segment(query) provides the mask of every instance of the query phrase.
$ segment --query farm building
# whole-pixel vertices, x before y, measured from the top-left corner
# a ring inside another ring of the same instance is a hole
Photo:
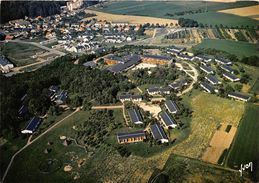
[[[130,101],[136,102],[141,101],[143,100],[141,99],[143,99],[141,95],[133,95],[128,94],[124,95],[121,95],[118,97],[121,102]]]
[[[120,72],[126,71],[131,68],[137,65],[137,63],[138,65],[141,59],[140,56],[136,55],[130,55],[132,56],[128,56],[126,59],[126,62],[122,63],[120,63],[113,65],[107,69],[109,71],[115,74],[118,73],[122,73]]]
[[[170,116],[167,112],[163,111],[159,114],[159,115],[164,126],[169,129],[175,128],[177,126],[176,122],[173,117]]]
[[[218,64],[225,65],[230,65],[233,63],[229,60],[224,58],[216,58],[215,60]]]
[[[226,72],[224,74],[223,72],[223,77],[224,77],[229,80],[233,82],[238,81],[241,79],[236,76],[230,73]]]
[[[21,131],[21,133],[26,134],[28,133],[31,134],[35,132],[39,126],[41,121],[40,120],[38,117],[33,117],[28,123],[25,129]]]
[[[128,112],[130,118],[132,123],[137,124],[143,124],[143,121],[140,113],[139,110],[138,110],[134,108],[133,109],[129,109]]]
[[[208,83],[206,82],[201,82],[200,85],[203,89],[209,93],[217,92],[216,93],[219,91],[216,89]]]
[[[234,74],[235,70],[229,66],[227,65],[222,65],[219,67],[223,70],[232,74]]]
[[[7,58],[2,55],[0,55],[0,67],[2,71],[2,73],[7,73],[11,70],[10,69],[14,68],[14,66]]]
[[[170,88],[168,87],[163,87],[165,88],[161,87],[151,86],[153,87],[148,88],[147,91],[149,95],[159,95],[166,94],[170,94]]]
[[[221,84],[221,80],[220,82],[215,76],[211,75],[207,75],[206,77],[205,75],[206,80],[210,82],[210,83],[214,85]]]
[[[205,55],[199,55],[195,56],[195,60],[196,59],[200,61],[204,61],[202,62],[208,63],[212,61],[212,58],[209,57]]]
[[[165,56],[151,55],[143,55],[142,58],[142,62],[145,63],[159,65],[165,65],[169,63],[170,60],[171,62],[172,58],[172,57]]]
[[[177,55],[186,50],[185,48],[181,48],[174,46],[170,46],[172,47],[169,47],[165,50],[167,50],[167,53],[175,55]]]
[[[166,108],[167,108],[170,113],[176,113],[180,110],[179,109],[177,105],[174,101],[170,100],[166,100],[165,103]]]
[[[188,82],[186,80],[182,79],[183,80],[178,80],[174,82],[173,83],[168,85],[169,87],[175,90],[181,90],[184,86],[188,85]]]
[[[146,140],[145,132],[142,130],[139,131],[131,132],[122,133],[118,133],[117,135],[117,139],[119,144],[131,143],[140,142],[144,140],[145,138]]]
[[[252,98],[251,97],[247,95],[243,94],[239,92],[230,92],[228,95],[228,97],[234,98],[235,99],[247,102],[248,101]]]
[[[163,128],[158,124],[154,124],[150,126],[151,132],[151,133],[153,137],[157,142],[164,143],[169,142],[167,137],[165,133]]]
[[[201,70],[208,74],[213,74],[214,72],[212,68],[208,66],[204,65],[201,65],[200,68]]]

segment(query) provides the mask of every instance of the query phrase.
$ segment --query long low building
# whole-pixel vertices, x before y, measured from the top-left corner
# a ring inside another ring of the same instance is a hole
[[[228,98],[229,97],[239,100],[247,102],[248,101],[251,99],[251,96],[246,95],[239,92],[231,92],[228,94]]]
[[[175,46],[171,46],[166,49],[167,53],[174,55],[177,55],[186,50],[186,48],[180,48]]]
[[[203,89],[209,93],[217,92],[216,93],[219,91],[216,89],[208,83],[206,82],[201,82],[200,85]]]
[[[118,143],[122,144],[129,143],[134,143],[144,141],[142,140],[146,139],[145,132],[143,130],[132,132],[118,133],[117,136]]]
[[[172,58],[173,57],[166,56],[150,55],[143,55],[142,58],[142,62],[145,63],[159,65],[165,65],[169,63],[170,60],[171,62]]]
[[[170,100],[166,100],[165,103],[166,108],[167,108],[170,113],[176,113],[180,110],[179,109],[177,105],[174,101]]]
[[[202,65],[201,64],[200,69],[208,74],[213,74],[214,72],[212,68],[208,66]]]
[[[140,113],[139,110],[138,110],[134,108],[133,109],[129,109],[128,112],[130,118],[132,123],[137,124],[135,125],[142,124],[143,124],[143,121]]]
[[[130,101],[137,102],[142,101],[143,97],[140,95],[135,95],[127,94],[125,95],[121,95],[120,94],[119,99],[121,102]]]
[[[188,82],[184,79],[180,79],[182,80],[178,80],[168,85],[168,86],[174,90],[181,90],[184,86],[188,85]]]
[[[172,128],[170,129],[177,127],[177,124],[173,117],[170,116],[167,112],[163,111],[159,114],[159,115],[164,126],[169,129]]]
[[[237,81],[241,81],[239,80],[241,79],[236,76],[230,73],[226,72],[224,74],[223,72],[223,77],[224,77],[229,80],[233,82]]]
[[[38,128],[41,122],[39,118],[37,117],[33,117],[28,123],[24,130],[21,131],[21,133],[26,134],[31,134],[35,132]]]
[[[224,58],[216,58],[215,60],[218,64],[225,65],[230,65],[233,63],[229,60]]]
[[[124,62],[123,58],[117,56],[112,54],[110,54],[104,57],[104,62],[108,65],[112,65],[120,63],[123,63]]]
[[[199,55],[195,56],[195,60],[196,59],[200,61],[204,61],[202,62],[208,63],[212,61],[212,58],[209,57],[205,55]]]
[[[0,55],[0,66],[2,73],[8,73],[13,67],[14,69],[14,66],[7,58],[2,55]]]
[[[165,143],[170,141],[168,139],[163,128],[158,124],[154,124],[150,126],[151,132],[152,135],[155,140],[160,143]]]
[[[210,83],[214,85],[221,84],[222,82],[218,80],[215,76],[211,75],[207,75],[206,77],[205,75],[206,80],[210,82]]]
[[[222,65],[219,67],[223,70],[232,74],[234,74],[235,70],[229,66],[227,65]]]
[[[156,87],[151,87],[147,89],[148,94],[151,95],[159,95],[166,94],[170,94],[170,92],[171,92],[169,87],[158,87],[154,86]]]

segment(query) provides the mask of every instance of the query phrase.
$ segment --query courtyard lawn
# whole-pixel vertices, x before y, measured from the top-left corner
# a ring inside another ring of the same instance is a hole
[[[239,58],[241,58],[245,56],[251,56],[255,55],[259,56],[259,54],[257,50],[257,46],[258,45],[245,42],[236,41],[224,40],[215,40],[205,39],[199,44],[194,47],[197,48],[210,48],[222,51],[225,51],[231,54],[233,54],[237,56]],[[241,50],[243,51],[240,51]]]

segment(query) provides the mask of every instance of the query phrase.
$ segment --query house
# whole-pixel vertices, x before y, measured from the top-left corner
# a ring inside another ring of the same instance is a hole
[[[33,117],[28,123],[25,129],[21,131],[21,133],[26,134],[28,133],[31,134],[35,132],[39,126],[41,121],[40,120],[38,117]]]
[[[49,92],[50,91],[55,93],[59,91],[59,87],[55,85],[51,85],[49,88]]]
[[[146,140],[145,132],[142,130],[138,131],[130,132],[122,133],[118,133],[117,135],[117,139],[119,144],[131,143],[140,142],[144,140],[145,138]]]
[[[141,58],[139,57],[141,56],[135,55],[131,55],[129,56],[125,58],[124,57],[125,62],[116,64],[111,66],[112,67],[107,68],[107,70],[114,73],[114,74],[124,72],[122,71],[126,71],[131,68],[135,66],[140,63]]]
[[[212,61],[212,58],[209,57],[205,55],[199,55],[195,56],[195,60],[196,59],[200,61],[204,61],[202,62],[208,63]]]
[[[207,75],[206,77],[205,75],[205,79],[210,82],[210,83],[214,85],[221,84],[221,80],[220,82],[215,76],[211,75]]]
[[[169,87],[175,90],[181,90],[184,86],[188,85],[188,82],[186,80],[182,79],[183,80],[178,80],[174,82],[173,83],[168,85]]]
[[[131,100],[134,102],[138,102],[143,100],[143,97],[140,95],[131,95]]]
[[[137,124],[135,125],[142,124],[143,124],[143,121],[140,113],[139,110],[138,110],[134,108],[130,109],[129,108],[128,113],[132,123]]]
[[[165,88],[153,86],[149,88],[148,87],[147,91],[149,95],[157,95],[166,94],[170,94],[170,88],[168,87],[163,87]]]
[[[227,65],[221,65],[220,68],[227,72],[232,73],[230,74],[234,74],[235,70],[229,66]]]
[[[163,124],[167,129],[171,129],[176,127],[177,125],[175,119],[169,115],[166,111],[162,111],[159,115]]]
[[[13,67],[14,69],[14,66],[5,56],[1,55],[0,56],[0,67],[2,71],[2,73],[8,73]]]
[[[218,64],[225,65],[230,65],[233,63],[229,60],[224,58],[216,58],[215,60]]]
[[[167,53],[175,55],[177,55],[186,50],[186,48],[181,48],[174,46],[170,46],[172,47],[169,47],[166,49]]]
[[[55,96],[55,103],[59,105],[65,103],[65,102],[67,98],[67,91],[64,90],[60,90]]]
[[[210,85],[211,84],[205,82],[201,82],[200,85],[203,89],[209,93],[217,92],[216,93],[219,91],[216,89],[214,89],[214,87]]]
[[[214,72],[211,67],[203,65],[202,66],[201,64],[200,69],[208,74],[213,74]]]
[[[131,101],[132,98],[131,97],[133,96],[129,95],[121,95],[120,94],[119,99],[122,103],[126,101]]]
[[[228,94],[228,98],[229,97],[239,100],[247,102],[248,101],[251,99],[251,96],[246,95],[239,92],[231,92]]]
[[[150,64],[161,65],[165,65],[169,63],[170,60],[171,62],[172,58],[173,57],[166,56],[150,55],[143,55],[142,58],[142,62],[145,63]]]
[[[194,60],[194,57],[184,54],[179,54],[177,57],[183,60],[190,61]]]
[[[151,132],[152,135],[155,140],[160,143],[165,143],[169,142],[169,141],[167,137],[163,128],[158,124],[154,124],[150,126]]]
[[[176,113],[180,110],[179,109],[177,105],[174,101],[170,100],[166,100],[165,103],[166,108],[167,108],[170,113]]]
[[[226,72],[224,74],[223,72],[223,77],[224,77],[229,80],[233,82],[237,81],[241,81],[239,80],[241,79],[236,76],[230,73]]]

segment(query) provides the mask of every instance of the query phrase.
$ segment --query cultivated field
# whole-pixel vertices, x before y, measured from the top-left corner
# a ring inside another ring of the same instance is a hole
[[[202,157],[202,160],[215,164],[217,163],[224,150],[229,148],[232,142],[236,132],[237,128],[230,125],[230,129],[229,131],[225,130],[228,128],[228,124],[226,123],[222,123],[220,129],[215,132],[210,142],[210,145],[206,150]]]
[[[86,10],[88,14],[89,13],[93,13],[97,15],[94,18],[96,18],[98,20],[103,21],[105,20],[109,22],[127,22],[131,24],[142,24],[142,25],[147,23],[154,24],[164,25],[168,24],[169,26],[172,22],[173,25],[177,24],[178,21],[176,20],[163,18],[159,18],[140,16],[122,15],[118,15],[114,14],[91,10]],[[92,19],[93,17],[88,17],[90,18],[86,18],[86,20]]]
[[[194,47],[201,48],[212,48],[217,50],[224,51],[228,52],[228,53],[236,55],[239,58],[241,58],[245,56],[251,56],[256,55],[258,56],[259,54],[257,50],[257,46],[258,45],[244,42],[239,42],[227,40],[215,40],[205,39],[207,40],[203,40],[202,43],[199,44]],[[240,51],[241,50],[243,51]]]
[[[251,104],[247,104],[246,107],[245,113],[240,123],[237,134],[231,149],[230,149],[227,160],[227,166],[238,169],[240,168],[240,164],[244,164],[246,163],[253,162],[254,166],[258,168],[259,160],[258,162],[259,146],[259,135],[258,131],[259,127],[258,119],[259,107],[258,105]],[[255,169],[255,174],[257,170],[257,177],[259,177],[259,173],[258,169]]]
[[[240,16],[249,17],[254,19],[259,20],[259,5],[254,5],[256,6],[252,6],[240,8],[238,8],[229,9],[218,11],[224,13],[237,15]]]

